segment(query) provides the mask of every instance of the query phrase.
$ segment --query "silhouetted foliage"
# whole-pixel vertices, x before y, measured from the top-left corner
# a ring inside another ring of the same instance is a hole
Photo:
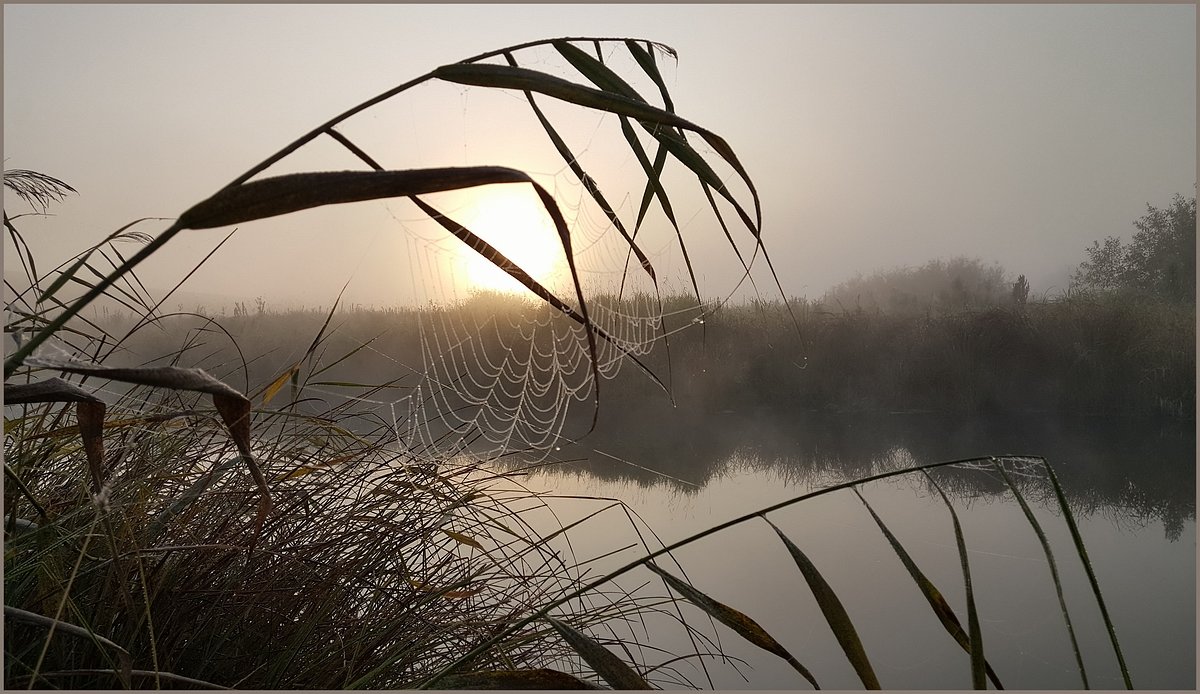
[[[1027,303],[1030,287],[1025,275],[1021,274],[1014,283],[1012,289],[1012,298],[1014,306],[1023,307]]]
[[[1137,231],[1128,245],[1110,235],[1102,242],[1096,241],[1086,250],[1088,257],[1077,270],[1073,279],[1079,289],[1095,291],[1117,291],[1145,295],[1172,302],[1194,304],[1196,280],[1196,198],[1186,199],[1177,193],[1168,209],[1159,209],[1147,204],[1147,214],[1133,222]]]

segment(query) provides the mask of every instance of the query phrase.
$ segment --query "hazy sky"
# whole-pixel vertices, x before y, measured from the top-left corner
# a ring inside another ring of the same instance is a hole
[[[1060,289],[1092,240],[1129,233],[1148,203],[1165,207],[1176,192],[1192,196],[1196,179],[1196,21],[1194,5],[813,6],[809,5],[260,5],[4,5],[4,167],[35,169],[64,179],[79,190],[47,220],[22,219],[22,228],[46,269],[137,217],[175,217],[296,137],[360,101],[443,64],[523,41],[560,36],[627,36],[656,40],[678,49],[679,61],[666,72],[679,114],[725,137],[759,185],[764,211],[764,237],[788,294],[813,297],[856,273],[967,254],[1029,276],[1035,294]],[[350,300],[381,305],[402,299],[415,262],[393,204],[372,203],[363,210],[321,210],[243,227],[188,285],[195,290],[325,305],[351,276]],[[505,142],[507,127],[475,90],[452,87],[429,93],[365,122],[363,136],[396,146],[389,167],[461,165],[470,158],[521,157],[522,142]],[[225,234],[212,230],[183,234],[141,271],[148,285],[170,286]],[[352,168],[356,163],[326,146],[303,161],[318,169]],[[490,163],[555,170],[553,162],[495,160]],[[166,222],[151,222],[137,228],[156,234]],[[10,214],[21,211],[6,194]]]

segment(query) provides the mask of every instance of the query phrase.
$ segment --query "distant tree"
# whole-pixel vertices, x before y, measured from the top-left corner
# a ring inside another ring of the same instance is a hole
[[[1013,284],[1011,294],[1013,303],[1019,307],[1025,306],[1027,302],[1030,286],[1025,276],[1022,273]]]
[[[1167,209],[1159,209],[1147,204],[1147,214],[1133,222],[1136,230],[1130,243],[1124,244],[1119,238],[1110,236],[1086,249],[1088,257],[1076,270],[1073,280],[1080,289],[1098,291],[1123,291],[1153,296],[1163,300],[1179,303],[1195,303],[1196,275],[1196,198],[1186,199],[1177,193]]]

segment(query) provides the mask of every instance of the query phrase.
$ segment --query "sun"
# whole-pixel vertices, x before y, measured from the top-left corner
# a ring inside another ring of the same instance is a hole
[[[482,238],[544,286],[550,285],[565,268],[565,259],[561,243],[552,221],[533,189],[528,185],[502,184],[479,187],[475,192],[462,221],[464,226]],[[460,252],[465,262],[470,289],[520,293],[528,291],[524,286],[475,251],[464,247]]]

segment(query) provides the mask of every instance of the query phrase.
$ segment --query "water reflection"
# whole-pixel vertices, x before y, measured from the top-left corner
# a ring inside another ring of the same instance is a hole
[[[1190,689],[1195,687],[1195,424],[1037,416],[982,419],[914,414],[849,415],[692,411],[640,404],[603,409],[598,429],[579,444],[556,454],[566,462],[539,477],[539,484],[562,493],[622,499],[666,544],[799,494],[885,471],[988,454],[1038,455],[1052,463],[1079,523],[1136,687]],[[775,512],[771,517],[818,565],[846,603],[885,688],[969,688],[968,659],[932,616],[893,552],[853,492],[839,492]],[[1008,688],[1081,688],[1081,683],[1041,546],[1001,476],[990,470],[941,468],[932,476],[957,507],[967,542],[988,658]],[[827,689],[861,687],[784,550],[764,523],[746,523],[686,547],[675,554],[694,584],[752,616],[801,657]],[[930,479],[912,474],[864,485],[863,493],[966,622],[961,570],[949,515]],[[1122,688],[1122,681],[1091,590],[1045,475],[1037,466],[1008,465],[1054,549],[1092,688]],[[804,685],[787,665],[724,632],[722,645],[749,664],[740,673],[726,662],[695,673],[695,682],[723,688],[790,689]],[[617,520],[583,528],[573,536],[575,551],[619,545]],[[674,653],[688,652],[689,642],[668,619],[641,638]],[[607,558],[616,566],[636,558],[634,549]]]
[[[1059,468],[1137,688],[1192,689],[1195,682],[1195,523],[1184,518],[1194,507],[1190,491],[1137,505],[1155,486],[1124,475],[1131,490],[1111,492],[1121,470],[1088,476],[1110,458],[1068,457],[1069,446],[1059,445],[1061,464]],[[885,447],[858,439],[859,432],[876,431],[859,422],[823,439],[800,439],[822,454],[770,457],[804,444],[760,439],[720,458],[696,457],[691,471],[700,482],[666,478],[605,459],[597,476],[573,466],[539,475],[532,485],[564,494],[622,499],[667,545],[727,520],[811,491],[862,476],[952,456],[934,445],[934,432]],[[852,492],[840,491],[771,513],[771,518],[819,567],[848,609],[881,680],[886,688],[963,689],[970,686],[968,658],[946,634],[865,509]],[[1081,682],[1041,545],[998,474],[988,469],[940,468],[931,475],[957,509],[969,551],[974,588],[988,656],[1007,688],[1080,689]],[[786,551],[766,524],[755,520],[686,546],[674,554],[694,585],[750,615],[798,656],[826,688],[861,688]],[[961,568],[949,514],[931,480],[919,474],[910,474],[864,485],[861,492],[966,623]],[[1040,466],[1008,462],[1009,469],[1052,545],[1092,687],[1121,689],[1121,678],[1087,579]],[[725,632],[721,635],[724,651],[747,662],[741,669],[716,661],[691,673],[694,682],[719,688],[790,689],[804,686],[791,667]],[[599,572],[640,557],[640,547],[609,556],[605,553],[635,539],[616,513],[608,521],[578,526],[571,539],[579,556],[606,556],[594,565]],[[629,638],[674,653],[688,653],[691,643],[672,620],[649,617],[645,633]],[[869,458],[845,461],[829,443],[840,440],[878,452]],[[632,574],[627,585],[638,585],[653,578]],[[915,453],[922,440],[936,453]]]
[[[559,460],[573,460],[570,466],[604,480],[626,479],[644,484],[666,481],[686,493],[739,469],[772,469],[789,485],[816,487],[859,478],[887,469],[985,455],[1037,455],[1052,463],[1075,509],[1134,526],[1161,521],[1168,539],[1178,539],[1184,520],[1195,519],[1195,431],[1193,422],[1048,416],[974,418],[921,414],[836,415],[813,413],[782,415],[768,411],[707,413],[643,402],[633,407],[603,408],[598,428],[574,447],[563,447]],[[1004,483],[984,475],[967,475],[956,493],[999,493]]]

